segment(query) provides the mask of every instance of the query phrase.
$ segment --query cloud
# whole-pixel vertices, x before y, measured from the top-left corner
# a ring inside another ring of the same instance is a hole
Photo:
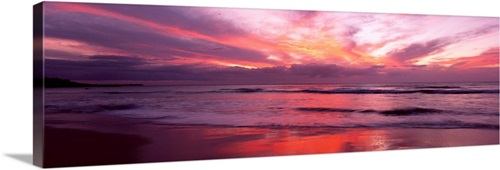
[[[445,67],[424,67],[417,69],[409,69],[405,70],[395,69],[386,70],[386,74],[383,76],[377,76],[376,80],[380,82],[467,82],[482,81],[480,82],[489,81],[491,82],[495,81],[499,81],[499,77],[498,68],[478,68],[463,70],[459,70],[449,69]]]
[[[288,69],[292,74],[298,76],[304,76],[314,78],[339,78],[355,76],[363,76],[376,75],[378,70],[384,68],[384,66],[374,66],[367,68],[352,68],[340,66],[333,64],[294,64]]]
[[[333,64],[329,65],[319,65],[317,64],[305,65],[293,64],[290,69],[293,74],[298,75],[312,77],[323,77],[321,78],[328,77],[337,77],[342,76],[342,74],[343,68]]]
[[[150,66],[151,63],[139,57],[123,56],[88,56],[86,61],[77,61],[53,59],[45,59],[46,68],[45,72],[48,77],[55,77],[76,80],[86,80],[101,81],[105,80],[126,81],[168,81],[173,84],[179,84],[187,81],[191,84],[285,84],[308,83],[335,83],[344,82],[348,83],[357,82],[399,82],[403,81],[411,82],[415,81],[422,82],[432,82],[436,80],[445,81],[463,81],[467,80],[476,81],[498,81],[498,67],[494,68],[482,68],[463,70],[451,70],[444,67],[429,67],[417,66],[413,69],[408,69],[404,70],[382,66],[373,66],[365,68],[356,68],[341,66],[333,64],[296,64],[289,67],[280,66],[251,69],[240,67],[220,67],[212,65],[188,64],[190,65],[170,65]]]
[[[245,36],[246,32],[236,27],[231,23],[221,19],[221,16],[216,13],[213,15],[216,17],[210,17],[206,15],[203,15],[202,11],[208,9],[201,7],[191,7],[169,6],[155,6],[133,5],[115,5],[97,4],[93,4],[92,7],[136,18],[157,23],[162,25],[176,27],[180,29],[191,30],[206,35],[215,36],[215,37],[228,34]]]
[[[401,80],[406,76],[415,75],[412,71],[425,70],[441,71],[447,67],[455,69],[464,69],[482,67],[493,67],[498,65],[498,55],[487,55],[457,59],[461,55],[476,55],[478,50],[498,46],[498,21],[491,18],[478,18],[435,16],[377,14],[342,13],[305,11],[183,7],[67,3],[47,3],[45,22],[45,48],[48,73],[63,78],[86,80],[186,80],[215,83],[267,83],[306,82],[367,81],[390,80],[391,76]]]
[[[459,33],[452,37],[455,41],[457,41],[469,39],[484,35],[497,31],[498,33],[499,26],[497,22],[496,24],[492,24],[484,25],[480,27],[467,31]]]
[[[452,69],[460,69],[481,68],[488,68],[486,67],[494,68],[498,68],[499,66],[499,49],[498,47],[494,47],[484,51],[481,54],[474,56],[463,57],[449,60],[440,62],[440,64],[450,65],[449,68]]]
[[[449,44],[450,43],[444,40],[438,39],[436,40],[435,40],[423,43],[417,43],[409,45],[402,49],[396,50],[389,53],[387,54],[396,60],[402,62],[417,58],[422,57],[429,55],[438,51]]]
[[[328,81],[355,76],[363,76],[376,75],[378,70],[384,67],[376,66],[363,69],[342,67],[330,64],[296,64],[289,67],[280,66],[251,69],[240,67],[219,67],[215,66],[190,64],[191,65],[170,65],[150,66],[150,63],[140,57],[122,56],[110,56],[98,55],[96,56],[88,56],[86,61],[78,61],[54,59],[46,59],[46,75],[50,77],[55,77],[76,80],[180,80],[189,80],[203,82],[208,84],[225,83],[260,83],[267,84],[289,82],[301,83],[306,82],[313,82],[319,80],[324,81]]]
[[[199,16],[194,14],[193,8],[182,8],[166,7],[159,11],[146,8],[134,8],[131,6],[117,6],[103,5],[106,9],[106,11],[119,16],[126,15],[131,15],[126,17],[116,17],[101,15],[97,12],[73,12],[69,11],[61,13],[48,13],[45,22],[45,34],[46,38],[66,39],[94,46],[117,50],[134,55],[166,59],[180,57],[192,57],[234,62],[239,61],[253,62],[257,65],[263,65],[275,63],[275,61],[271,61],[261,51],[250,48],[242,48],[238,46],[233,46],[227,43],[223,44],[216,39],[229,41],[227,35],[238,36],[246,36],[243,32],[238,30],[226,22],[204,17],[203,16],[187,18],[187,12],[193,12],[188,14]],[[190,35],[158,30],[165,23],[169,23],[166,27],[190,32]],[[212,38],[199,38],[205,34]],[[158,12],[171,15],[157,15]],[[150,24],[143,24],[140,20]],[[130,14],[124,12],[130,10]],[[149,9],[150,11],[144,12]]]
[[[71,79],[94,80],[125,80],[137,74],[138,67],[147,63],[139,58],[130,57],[126,56],[99,56],[90,56],[86,58],[89,60],[79,61],[70,60],[52,59],[45,59],[45,72],[46,76],[50,77],[54,77]]]
[[[498,31],[498,24],[486,24],[488,25],[483,25],[473,29],[457,33],[453,35],[449,35],[444,37],[438,38],[430,41],[414,43],[408,45],[403,48],[392,51],[386,54],[397,61],[402,62],[406,62],[410,60],[419,58],[442,52],[447,46],[464,41],[469,41],[475,38]]]

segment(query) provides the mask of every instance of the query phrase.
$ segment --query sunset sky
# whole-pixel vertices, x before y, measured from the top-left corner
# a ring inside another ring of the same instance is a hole
[[[491,17],[471,17],[381,14],[301,11],[187,7],[121,5],[44,2],[45,10],[44,37],[46,76],[93,82],[101,81],[162,83],[173,84],[272,84],[295,83],[359,83],[382,82],[418,82],[499,81],[499,18]]]

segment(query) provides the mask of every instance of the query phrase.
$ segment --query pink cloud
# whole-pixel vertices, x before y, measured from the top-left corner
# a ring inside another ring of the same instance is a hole
[[[444,74],[444,70],[452,68],[461,70],[498,67],[498,18],[379,14],[276,10],[178,7],[158,8],[150,8],[146,7],[121,9],[112,5],[72,3],[54,3],[48,3],[47,16],[64,20],[67,24],[59,20],[47,21],[46,49],[55,51],[53,59],[75,60],[75,56],[113,55],[118,56],[134,56],[151,62],[150,66],[188,65],[195,64],[213,66],[221,68],[234,67],[255,69],[280,67],[291,68],[295,66],[314,66],[318,64],[356,70],[376,67],[380,67],[373,76],[383,76],[391,73],[413,74],[412,70],[418,65],[427,67],[418,69],[438,71]],[[77,22],[82,19],[91,19],[87,22]],[[480,49],[491,49],[484,52]]]

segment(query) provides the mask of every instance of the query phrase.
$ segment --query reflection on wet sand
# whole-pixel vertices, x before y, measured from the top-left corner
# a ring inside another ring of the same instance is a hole
[[[65,166],[90,165],[121,163],[144,162],[177,161],[228,158],[291,155],[367,151],[441,147],[498,144],[499,140],[498,129],[435,129],[413,128],[341,128],[283,127],[279,128],[208,126],[188,126],[166,125],[157,124],[150,121],[99,115],[87,116],[81,114],[82,119],[94,123],[61,123],[70,117],[64,114],[50,115],[49,127],[54,130],[46,131],[46,139],[57,147],[50,147],[50,152],[45,152],[48,159],[59,160],[60,155],[74,155],[64,157],[64,161],[51,161],[52,167]],[[106,159],[88,156],[101,153],[99,152],[111,146],[120,146],[119,151],[110,151],[116,155]],[[133,153],[132,156],[125,157],[119,153]],[[136,143],[127,142],[131,138],[137,139]],[[59,143],[64,144],[65,147],[59,147]],[[103,133],[110,137],[104,137]],[[83,142],[87,140],[92,142]]]
[[[183,127],[170,128],[168,136],[159,136],[155,134],[156,142],[143,148],[145,161],[184,160],[266,156],[331,153],[343,152],[388,150],[422,148],[477,145],[498,144],[498,130],[448,129],[377,129],[373,130],[365,129],[349,129],[351,130],[328,128],[305,129],[301,128],[294,129],[276,128],[239,128],[217,127],[193,127],[185,126]]]

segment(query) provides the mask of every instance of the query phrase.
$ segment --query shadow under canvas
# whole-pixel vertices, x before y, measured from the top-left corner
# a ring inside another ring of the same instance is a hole
[[[33,155],[31,154],[4,154],[7,156],[22,162],[32,165],[33,163]]]

